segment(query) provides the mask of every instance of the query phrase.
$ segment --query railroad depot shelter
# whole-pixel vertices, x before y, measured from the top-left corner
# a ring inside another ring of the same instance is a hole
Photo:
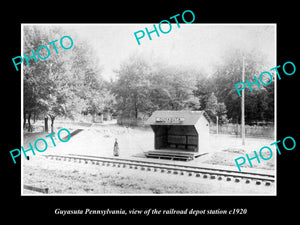
[[[154,133],[154,151],[149,151],[145,153],[146,157],[157,158],[170,159],[187,160],[185,161],[191,160],[203,154],[208,152],[209,126],[209,122],[210,120],[207,114],[203,111],[155,111],[147,121],[146,124],[150,125]]]

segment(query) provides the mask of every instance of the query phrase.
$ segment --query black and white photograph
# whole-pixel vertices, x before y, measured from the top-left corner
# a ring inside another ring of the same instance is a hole
[[[298,132],[297,101],[297,20],[296,3],[228,2],[198,2],[193,6],[175,2],[169,3],[140,2],[132,4],[128,2],[113,2],[113,8],[106,2],[27,2],[6,4],[2,32],[4,51],[3,57],[2,108],[1,124],[3,149],[2,165],[5,178],[1,183],[5,197],[2,202],[4,206],[3,220],[21,218],[23,223],[80,223],[80,218],[85,223],[105,224],[134,222],[140,220],[144,222],[178,222],[214,223],[218,220],[224,224],[228,222],[269,223],[284,218],[291,222],[298,216],[298,207],[293,203],[298,195],[297,177],[298,165],[297,136]]]
[[[153,24],[149,23],[121,24],[85,24],[67,23],[63,24],[23,23],[21,27],[21,55],[13,59],[13,67],[22,73],[21,89],[22,141],[20,150],[11,151],[12,163],[19,158],[21,165],[21,196],[28,196],[109,196],[113,195],[156,196],[277,196],[276,129],[276,84],[284,74],[281,69],[279,77],[276,68],[279,64],[276,59],[277,27],[275,23],[206,23],[187,23],[178,17],[178,23],[173,21]],[[295,68],[293,62],[281,62],[286,74],[291,74]],[[292,149],[294,138],[284,139],[287,148]],[[193,20],[186,12],[186,21]]]

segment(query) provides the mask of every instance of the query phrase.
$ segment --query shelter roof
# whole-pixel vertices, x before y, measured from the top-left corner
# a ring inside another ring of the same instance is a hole
[[[147,121],[146,124],[153,125],[195,125],[202,116],[203,116],[209,121],[210,121],[205,111],[167,111],[161,110],[163,111],[155,111]]]

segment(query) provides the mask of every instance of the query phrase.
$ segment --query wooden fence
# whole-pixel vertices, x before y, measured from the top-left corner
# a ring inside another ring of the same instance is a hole
[[[255,125],[251,126],[249,125],[245,125],[245,132],[246,136],[262,137],[266,137],[273,138],[274,136],[274,125],[260,126]],[[241,125],[239,124],[227,124],[225,125],[221,125],[218,130],[219,134],[229,134],[234,135],[241,136]],[[215,134],[217,133],[217,128],[215,124],[210,124],[210,133]]]

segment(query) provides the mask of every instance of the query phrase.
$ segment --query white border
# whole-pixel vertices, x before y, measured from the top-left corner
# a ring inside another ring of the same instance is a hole
[[[271,194],[217,194],[38,194],[23,194],[23,157],[21,157],[21,196],[159,196],[220,196],[277,196],[277,154],[275,154],[275,160],[275,193]],[[37,24],[33,23],[21,23],[21,57],[23,54],[23,26],[46,26],[44,25],[52,26],[50,25],[57,26],[114,26],[141,25],[141,23],[136,23],[120,24],[116,23],[112,24],[102,23],[79,23],[81,24],[73,23],[41,23]],[[228,23],[224,24],[220,23],[205,23],[201,24],[197,23],[189,24],[189,26],[193,25],[202,26],[255,26],[274,26],[275,30],[275,53],[274,57],[275,67],[277,64],[277,23]],[[275,86],[274,97],[274,113],[275,111],[274,120],[274,141],[278,140],[277,139],[277,76],[275,76],[275,81],[274,88]],[[24,112],[23,111],[23,62],[21,65],[21,146],[23,146],[23,125],[22,121]],[[142,23],[144,26],[151,23]],[[185,24],[179,24],[182,25],[187,25]]]

